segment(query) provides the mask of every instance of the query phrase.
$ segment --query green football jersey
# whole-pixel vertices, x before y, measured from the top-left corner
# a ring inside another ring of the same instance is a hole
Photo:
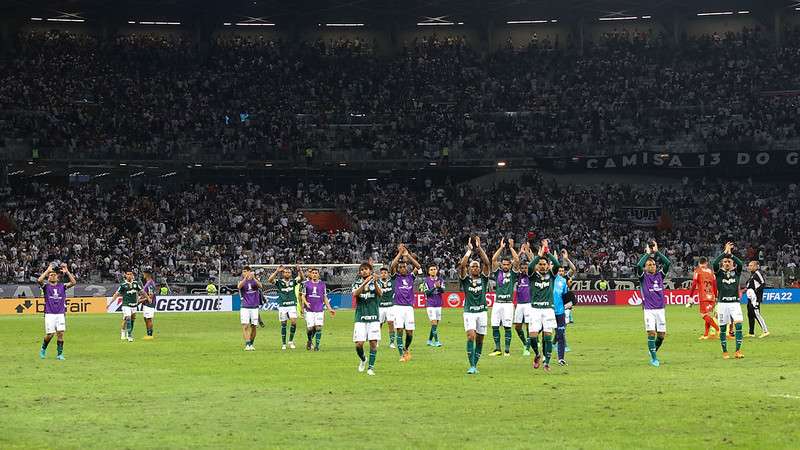
[[[473,279],[470,275],[468,275],[460,280],[460,285],[465,295],[464,312],[474,313],[487,311],[486,295],[488,288],[489,277],[482,274],[478,277]]]
[[[500,303],[513,303],[513,298],[514,286],[518,279],[519,273],[511,269],[508,273],[502,271],[502,269],[497,269],[492,275],[492,279],[495,283],[495,302]]]
[[[538,308],[542,309],[553,308],[555,280],[560,265],[557,259],[551,254],[546,255],[552,264],[551,270],[541,274],[535,271],[535,266],[538,261],[535,257],[530,263],[528,269],[530,274],[529,279],[530,286],[531,304],[532,308]]]
[[[379,302],[374,281],[371,281],[364,289],[361,294],[356,297],[355,322],[375,322],[379,321]],[[352,288],[353,294],[362,285],[363,281],[359,278],[353,283]]]
[[[117,291],[122,295],[122,306],[137,307],[139,294],[142,290],[142,286],[138,280],[135,280],[131,282],[124,281],[120,284]]]
[[[298,282],[296,278],[292,278],[288,280],[282,278],[275,280],[275,285],[278,290],[278,302],[279,306],[284,307],[297,306],[297,292],[296,287]]]
[[[718,301],[722,303],[739,303],[739,284],[744,262],[732,254],[720,254],[712,263],[712,267],[715,273],[718,293]],[[721,260],[727,257],[733,259],[735,266],[733,271],[726,271],[721,268]]]
[[[379,286],[382,291],[379,301],[379,306],[384,308],[393,306],[394,302],[393,281],[389,279],[385,281],[379,279],[378,282]]]

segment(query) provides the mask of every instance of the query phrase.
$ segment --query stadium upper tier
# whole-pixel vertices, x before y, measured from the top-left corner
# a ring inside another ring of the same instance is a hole
[[[0,134],[9,149],[36,150],[41,158],[244,160],[303,160],[309,150],[315,159],[399,159],[501,157],[612,153],[644,150],[679,152],[736,149],[797,149],[800,81],[800,30],[787,30],[778,49],[757,29],[687,38],[679,46],[653,33],[617,33],[582,47],[582,51],[544,38],[482,54],[463,39],[433,37],[407,42],[403,51],[390,57],[373,51],[372,43],[348,39],[299,43],[246,38],[216,40],[202,55],[195,43],[161,36],[129,35],[106,41],[67,32],[27,32],[19,35],[14,54],[0,63]]]
[[[752,185],[746,182],[687,181],[684,185],[559,185],[531,171],[519,182],[483,187],[426,180],[421,183],[390,184],[378,182],[344,183],[310,181],[263,185],[190,185],[173,191],[156,187],[134,190],[121,186],[90,184],[67,187],[25,184],[0,201],[0,283],[29,282],[55,260],[66,261],[82,282],[121,279],[121,269],[153,267],[161,279],[173,282],[207,282],[221,258],[223,274],[238,274],[244,265],[258,262],[267,264],[360,263],[370,258],[385,264],[394,254],[398,243],[406,243],[424,264],[437,263],[449,278],[455,278],[455,268],[470,235],[480,234],[490,256],[503,236],[515,238],[517,244],[549,238],[554,249],[567,249],[580,273],[616,277],[629,276],[648,239],[654,238],[673,261],[670,277],[687,277],[698,256],[717,256],[726,240],[736,242],[739,257],[760,259],[767,276],[783,275],[789,283],[798,277],[800,246],[800,195],[796,184]],[[338,231],[325,230],[325,218],[311,217],[308,211],[321,208],[340,212],[333,220],[347,219],[349,227]],[[655,213],[652,217],[633,218],[628,208],[637,206]]]

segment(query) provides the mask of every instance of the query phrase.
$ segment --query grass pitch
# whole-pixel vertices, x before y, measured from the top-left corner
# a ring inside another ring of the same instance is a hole
[[[444,347],[436,349],[425,346],[429,329],[424,311],[417,311],[417,333],[412,346],[413,360],[403,365],[385,340],[379,350],[375,378],[356,371],[358,361],[352,345],[352,312],[344,310],[326,319],[321,352],[281,351],[277,313],[263,313],[268,328],[259,329],[255,352],[244,352],[237,313],[156,315],[156,341],[143,341],[144,321],[137,318],[134,343],[119,341],[119,315],[69,316],[64,361],[55,361],[55,342],[51,343],[46,361],[37,358],[44,327],[42,317],[0,317],[0,448],[266,448],[311,447],[384,448],[528,448],[553,445],[564,448],[796,448],[800,439],[800,354],[798,306],[768,305],[763,310],[773,335],[765,339],[745,339],[743,360],[722,360],[718,340],[698,341],[702,323],[695,310],[673,307],[667,310],[669,335],[659,354],[662,367],[649,367],[640,308],[589,307],[576,310],[576,323],[568,328],[568,368],[554,366],[551,374],[533,370],[515,334],[510,358],[487,356],[493,347],[489,333],[477,376],[466,376],[467,362],[460,310],[445,310],[440,332]],[[301,346],[305,337],[300,320],[297,341]]]

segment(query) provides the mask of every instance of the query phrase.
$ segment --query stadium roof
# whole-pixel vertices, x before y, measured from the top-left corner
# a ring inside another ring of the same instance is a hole
[[[401,25],[422,22],[463,22],[467,25],[492,22],[501,24],[511,20],[555,19],[567,22],[579,18],[596,20],[602,17],[610,18],[649,15],[655,20],[662,18],[668,20],[676,14],[690,17],[705,12],[747,11],[756,14],[764,14],[779,9],[793,10],[800,5],[800,1],[780,0],[291,0],[9,0],[1,3],[0,10],[5,14],[20,17],[27,16],[77,18],[89,21],[102,18],[147,18],[191,21],[202,17],[218,19],[257,18],[274,23],[313,23],[323,21],[342,21],[364,23],[375,26],[388,23]]]

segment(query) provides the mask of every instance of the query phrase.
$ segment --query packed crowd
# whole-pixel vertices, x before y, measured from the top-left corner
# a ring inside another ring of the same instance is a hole
[[[445,147],[452,157],[523,156],[639,150],[699,151],[740,146],[775,148],[796,144],[799,131],[796,119],[800,106],[797,96],[764,93],[800,89],[800,32],[787,29],[783,46],[776,50],[759,30],[689,39],[676,48],[652,33],[610,34],[578,53],[573,47],[538,38],[522,48],[512,44],[482,56],[463,39],[426,38],[407,43],[404,51],[391,59],[376,53],[370,43],[355,40],[301,43],[239,38],[218,39],[204,55],[188,40],[140,35],[122,36],[110,42],[68,33],[30,33],[19,36],[16,56],[0,62],[0,137],[29,139],[44,156],[59,151],[71,156],[143,158],[179,158],[202,155],[229,160],[302,158],[310,148],[317,158],[356,151],[376,158],[442,157]]]
[[[426,263],[437,263],[449,278],[455,278],[456,265],[470,235],[481,235],[491,255],[502,237],[536,243],[544,237],[552,240],[554,249],[567,249],[581,274],[628,278],[647,240],[655,238],[673,261],[671,277],[687,277],[699,256],[717,256],[726,240],[736,241],[740,257],[761,259],[768,275],[783,275],[790,283],[796,280],[800,253],[800,192],[797,185],[765,186],[726,182],[686,182],[679,186],[609,184],[581,186],[555,183],[531,172],[519,182],[486,187],[425,181],[416,189],[404,183],[382,184],[371,182],[341,187],[306,181],[272,190],[258,185],[195,185],[173,192],[154,187],[132,192],[129,188],[94,185],[59,188],[33,184],[0,202],[0,218],[5,214],[16,229],[0,233],[0,283],[29,282],[51,262],[66,261],[83,281],[119,280],[122,269],[153,267],[161,280],[172,282],[207,282],[215,272],[219,258],[222,262],[223,276],[235,276],[245,264],[358,263],[368,260],[385,263],[393,257],[397,243],[404,243]],[[623,205],[663,206],[671,219],[671,229],[633,227],[619,209]],[[301,210],[313,207],[336,208],[346,214],[353,227],[337,232],[314,229]]]

